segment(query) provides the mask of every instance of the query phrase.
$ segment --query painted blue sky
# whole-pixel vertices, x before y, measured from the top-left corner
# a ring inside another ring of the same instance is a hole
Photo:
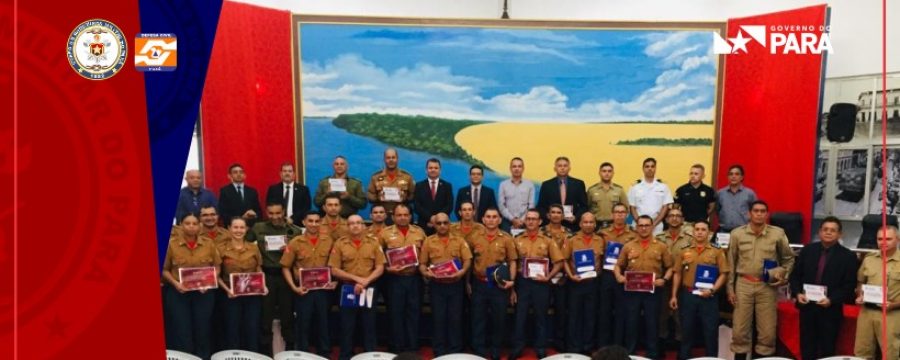
[[[711,32],[676,31],[564,30],[378,26],[319,24],[301,24],[300,31],[303,111],[305,116],[335,116],[341,113],[373,112],[506,121],[556,121],[591,122],[632,120],[712,120],[716,71]]]

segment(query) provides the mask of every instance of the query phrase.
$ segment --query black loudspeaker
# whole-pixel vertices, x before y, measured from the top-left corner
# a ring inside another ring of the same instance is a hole
[[[802,214],[797,212],[773,212],[770,218],[770,224],[779,227],[783,229],[790,243],[795,244],[803,244],[802,238],[803,220]]]
[[[842,143],[851,141],[854,135],[857,110],[857,105],[850,103],[834,103],[831,107],[827,117],[826,130],[828,140],[832,142]]]
[[[863,231],[859,239],[857,246],[858,248],[877,249],[877,240],[876,235],[878,230],[882,224],[882,214],[871,214],[864,216],[862,223]],[[887,220],[888,225],[898,226],[898,220],[896,216],[888,215]]]

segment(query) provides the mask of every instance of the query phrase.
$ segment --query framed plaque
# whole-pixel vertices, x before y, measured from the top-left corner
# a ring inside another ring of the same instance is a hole
[[[181,268],[179,270],[179,282],[190,291],[216,288],[218,287],[216,267],[211,266],[205,267]]]
[[[250,273],[233,273],[229,275],[230,281],[230,286],[235,296],[241,296],[264,295],[266,291],[265,282],[265,274],[261,272],[254,272]]]

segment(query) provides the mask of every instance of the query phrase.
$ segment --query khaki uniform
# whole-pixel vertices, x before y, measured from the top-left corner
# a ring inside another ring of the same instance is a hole
[[[758,339],[756,343],[755,352],[762,355],[772,355],[775,351],[777,316],[777,289],[762,281],[764,260],[774,260],[779,264],[770,274],[782,273],[784,279],[788,279],[794,263],[794,255],[784,231],[776,226],[766,225],[760,235],[754,234],[749,225],[743,225],[731,231],[730,244],[727,254],[729,266],[733,269],[729,273],[727,291],[736,295],[736,303],[733,314],[733,335],[731,350],[736,353],[750,353],[751,349],[752,324],[755,316]]]
[[[604,236],[607,241],[625,244],[637,239],[637,233],[632,230],[626,225],[620,230],[615,229],[613,225],[600,230],[600,234]]]
[[[376,238],[370,236],[364,235],[358,244],[349,237],[344,237],[338,240],[334,245],[327,264],[333,268],[337,268],[356,276],[365,277],[369,276],[375,268],[376,264],[384,264],[385,260],[384,253]]]
[[[325,237],[319,236],[313,237],[307,234],[292,238],[286,247],[280,261],[281,267],[292,267],[294,272],[304,269],[328,266],[328,260],[334,243],[330,237]]]
[[[191,249],[184,238],[179,236],[170,238],[170,239],[163,265],[163,270],[170,272],[175,279],[180,281],[179,269],[185,268],[215,266],[219,266],[222,259],[212,240],[200,234],[197,239],[195,247]]]
[[[614,183],[607,188],[603,186],[602,182],[598,182],[587,189],[587,195],[589,210],[595,216],[598,223],[612,220],[612,208],[615,204],[620,203],[624,204],[627,208],[629,205],[627,195],[623,187]]]
[[[588,240],[581,232],[572,236],[567,240],[563,254],[564,258],[568,261],[568,265],[575,273],[575,259],[573,259],[573,253],[577,251],[588,249],[593,249],[595,257],[595,263],[598,273],[602,268],[603,259],[606,249],[606,241],[602,236],[596,235],[592,235]]]
[[[322,218],[319,230],[319,236],[323,238],[328,237],[333,243],[343,237],[349,236],[349,230],[346,219],[342,217],[332,218],[326,216]]]
[[[450,260],[456,258],[460,259],[463,263],[467,260],[471,260],[473,256],[469,246],[463,238],[455,234],[451,234],[445,239],[441,238],[436,234],[426,238],[422,246],[419,256],[420,260],[426,267],[442,263]]]
[[[874,309],[869,305],[864,305],[860,312],[857,320],[855,344],[855,356],[867,359],[873,359],[877,348],[881,348],[882,338],[882,310]],[[882,255],[880,251],[871,254],[864,258],[858,272],[857,277],[860,284],[876,285],[881,286],[883,282],[882,273]],[[887,258],[887,296],[888,302],[897,303],[900,299],[900,251],[895,251],[893,255]],[[896,358],[900,353],[900,310],[893,310],[887,312],[887,327],[888,355],[885,359]]]
[[[377,238],[380,246],[387,250],[412,245],[414,245],[417,251],[421,252],[421,247],[427,236],[421,228],[415,225],[410,224],[405,236],[395,224],[387,227],[378,234]],[[400,275],[412,275],[418,273],[418,268],[414,266],[405,269],[398,273]]]
[[[213,240],[215,246],[217,247],[226,241],[230,239],[230,233],[226,229],[216,225],[212,231],[206,231],[201,225],[200,231],[200,235],[203,235]],[[174,225],[171,230],[170,237],[181,237],[181,225]]]
[[[370,224],[367,228],[367,233],[372,236],[377,237],[380,232],[385,228],[388,226],[383,223],[379,225],[375,225],[374,223]]]
[[[657,279],[664,276],[666,269],[671,268],[674,262],[667,245],[664,243],[654,239],[649,241],[644,245],[641,240],[629,242],[623,246],[617,265],[621,268],[623,273],[627,271],[654,272]]]
[[[358,211],[366,206],[366,196],[363,190],[363,186],[360,180],[345,175],[346,191],[349,197],[340,199],[341,206],[340,217],[345,218],[357,214]],[[331,176],[323,178],[319,181],[314,195],[314,203],[317,207],[322,208],[324,204],[325,198],[330,192],[330,186],[329,179],[334,178]]]
[[[673,286],[680,286],[693,289],[696,275],[696,269],[698,265],[709,265],[716,266],[719,270],[721,274],[727,274],[730,270],[724,251],[707,243],[702,249],[692,244],[688,244],[683,246],[678,253],[674,255],[674,271],[680,274],[682,282],[681,284],[673,284]]]
[[[221,277],[226,283],[230,283],[230,274],[235,273],[240,273],[257,272],[262,263],[261,255],[258,248],[255,244],[245,241],[244,246],[239,249],[234,246],[234,244],[228,241],[217,248],[222,259],[222,266]]]
[[[389,174],[384,170],[379,170],[372,175],[368,186],[367,196],[370,203],[384,206],[387,213],[392,214],[395,206],[400,203],[405,203],[413,200],[415,187],[415,181],[409,173],[401,169],[397,168],[394,174]],[[386,187],[394,187],[399,189],[402,201],[398,202],[380,201],[382,190]]]
[[[458,259],[463,263],[468,260],[472,259],[473,255],[466,241],[461,237],[451,233],[447,238],[443,239],[436,234],[426,238],[422,246],[419,256],[421,263],[428,267],[433,265],[440,264],[453,259]]]
[[[486,228],[481,224],[473,221],[471,225],[467,226],[460,222],[451,224],[450,229],[451,234],[455,234],[463,238],[471,248],[472,245],[471,240],[472,235],[478,233],[483,233]]]
[[[719,319],[718,300],[716,296],[705,298],[693,294],[695,287],[697,267],[701,265],[715,266],[720,271],[719,276],[725,276],[729,270],[724,251],[707,243],[702,247],[692,244],[684,245],[675,255],[674,270],[681,278],[681,284],[672,283],[672,286],[680,287],[678,294],[679,316],[674,318],[681,320],[675,323],[683,328],[679,358],[689,358],[696,337],[702,337],[707,356],[715,356],[718,352],[718,325]],[[676,326],[676,331],[681,330]]]
[[[681,333],[680,320],[678,316],[672,316],[677,313],[668,306],[669,296],[661,296],[661,302],[660,321],[659,334],[660,338],[667,339],[669,336],[669,319],[674,319],[675,339],[681,340]],[[674,239],[669,229],[660,234],[656,235],[655,239],[666,244],[669,248],[670,253],[675,261],[676,256],[685,248],[690,246],[692,242],[692,236],[687,234],[682,227]],[[667,283],[661,290],[665,294],[671,294],[671,286],[677,286],[677,284]]]
[[[554,241],[559,249],[561,250],[565,248],[567,244],[569,237],[572,235],[565,226],[562,226],[558,229],[554,229],[547,225],[542,227],[540,231],[544,234],[544,236],[548,237]]]
[[[538,232],[533,238],[524,233],[520,234],[519,236],[515,237],[514,242],[520,259],[529,258],[545,258],[550,259],[551,267],[553,263],[565,260],[563,253],[554,240]]]
[[[473,272],[474,276],[482,282],[486,281],[486,269],[491,266],[499,264],[504,262],[509,263],[515,262],[518,258],[518,253],[511,235],[503,231],[499,231],[492,237],[485,232],[473,234],[471,238],[471,249],[474,257]]]

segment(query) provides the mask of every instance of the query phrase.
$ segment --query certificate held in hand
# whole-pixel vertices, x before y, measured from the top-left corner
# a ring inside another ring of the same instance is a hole
[[[696,268],[693,294],[700,295],[700,289],[709,290],[714,289],[714,285],[718,277],[719,269],[715,266],[703,264],[698,264]]]
[[[328,286],[331,281],[331,274],[330,267],[318,267],[314,268],[301,269],[299,277],[301,287],[311,290],[327,289]]]
[[[250,273],[232,273],[229,275],[230,285],[231,289],[235,296],[241,296],[264,295],[266,290],[265,285],[265,274],[262,272],[254,272]]]
[[[402,269],[418,265],[418,260],[416,247],[413,244],[401,247],[387,250],[385,253],[390,267],[398,266]]]
[[[438,264],[434,264],[429,267],[432,272],[436,278],[449,278],[457,274],[461,270],[456,259],[452,259]]]
[[[329,182],[330,192],[345,192],[347,191],[346,184],[346,180],[342,178],[329,178]]]
[[[653,293],[655,290],[655,272],[626,271],[624,275],[626,279],[624,286],[624,291],[643,292]]]
[[[606,252],[604,258],[604,262],[603,269],[613,271],[616,264],[620,255],[623,244],[620,243],[610,242],[607,247]]]
[[[576,274],[583,279],[589,278],[593,278],[597,276],[596,265],[594,253],[592,249],[585,249],[581,250],[573,251],[573,256]]]
[[[549,272],[549,259],[543,258],[528,257],[523,259],[523,265],[522,269],[524,277],[531,279],[548,276]]]
[[[179,281],[188,291],[216,288],[218,287],[216,268],[211,266],[207,267],[181,268],[179,270]]]

